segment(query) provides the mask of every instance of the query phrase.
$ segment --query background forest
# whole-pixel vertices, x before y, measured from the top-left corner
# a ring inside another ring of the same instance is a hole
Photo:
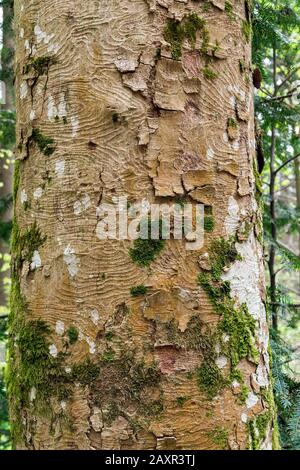
[[[300,29],[300,0],[263,0],[252,2],[247,0],[252,20],[253,64],[253,80],[255,89],[257,154],[259,172],[256,176],[261,192],[259,201],[264,212],[264,233],[265,257],[268,293],[268,309],[271,332],[272,364],[274,387],[278,411],[278,420],[282,449],[300,450],[300,222],[300,53],[299,49]],[[13,0],[0,0],[1,43],[0,98],[0,450],[10,449],[9,423],[4,380],[6,325],[8,310],[9,284],[9,244],[12,216],[13,186],[12,181],[15,113],[13,91]],[[233,6],[228,0],[225,4],[226,13],[230,16]],[[203,0],[203,8],[209,8],[211,2]]]

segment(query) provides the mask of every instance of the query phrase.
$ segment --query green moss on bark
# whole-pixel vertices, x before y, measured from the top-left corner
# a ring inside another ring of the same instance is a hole
[[[268,411],[261,414],[248,421],[247,426],[248,433],[249,439],[249,446],[250,450],[260,450],[261,446],[267,435],[268,430],[270,430],[272,423],[272,414]]]
[[[211,269],[209,272],[199,273],[198,282],[206,293],[215,311],[221,316],[216,331],[216,336],[220,345],[222,346],[222,353],[230,359],[230,376],[225,379],[213,360],[202,364],[198,372],[198,379],[200,387],[205,390],[209,398],[213,397],[224,387],[231,384],[234,378],[241,384],[243,392],[243,379],[237,368],[239,362],[243,359],[257,360],[258,354],[255,345],[256,322],[249,312],[246,303],[238,307],[231,295],[230,283],[221,279],[225,268],[241,258],[236,249],[234,238],[227,240],[221,238],[213,241],[209,250]],[[245,400],[245,389],[243,396],[239,397],[240,401]],[[223,339],[224,335],[228,337],[228,341],[224,342]]]
[[[217,78],[218,76],[218,74],[212,70],[209,66],[205,66],[203,69],[203,73],[204,77],[208,80],[213,80]]]
[[[215,227],[215,220],[213,216],[205,216],[204,219],[204,228],[205,232],[212,233]]]
[[[76,343],[78,339],[79,335],[79,332],[77,328],[73,326],[70,326],[67,331],[68,341],[69,339],[69,344],[72,345]]]
[[[137,285],[139,286],[132,287],[130,290],[131,296],[136,297],[144,296],[146,295],[148,290],[146,286],[142,285]]]
[[[42,56],[44,57],[39,57],[29,62],[24,68],[24,74],[29,74],[32,70],[37,76],[41,76],[47,74],[50,66],[56,63],[56,61],[54,57],[48,56]]]
[[[93,363],[89,357],[80,363],[78,363],[73,365],[71,375],[71,379],[79,383],[83,386],[88,386],[92,384],[98,377],[100,373],[100,365]]]
[[[34,252],[38,250],[40,246],[42,246],[46,240],[46,236],[43,236],[39,227],[38,226],[36,221],[24,231],[21,232],[15,220],[13,227],[11,247],[12,251],[12,261],[13,267],[16,272],[21,269],[22,263],[25,261],[31,262]]]
[[[185,16],[181,22],[174,19],[168,19],[168,21],[164,31],[164,37],[166,41],[170,43],[172,58],[175,60],[180,60],[182,53],[182,48],[184,40],[188,40],[192,46],[195,46],[197,32],[203,31],[206,22],[195,13],[192,13],[187,16]]]
[[[233,6],[231,2],[227,1],[225,1],[225,11],[228,17],[232,20],[236,19],[235,18],[235,16],[233,10]]]
[[[198,383],[200,390],[206,394],[209,399],[212,399],[224,389],[228,384],[228,382],[216,364],[213,358],[206,357],[201,365],[197,370],[197,377]]]
[[[148,267],[155,259],[160,253],[164,249],[166,241],[162,239],[162,235],[163,229],[161,220],[158,223],[159,237],[158,239],[152,238],[151,230],[153,224],[153,227],[156,227],[156,221],[151,222],[148,218],[147,220],[141,222],[141,231],[148,231],[148,239],[139,238],[134,241],[133,247],[129,249],[129,254],[132,260],[137,264],[142,267]]]
[[[32,139],[37,145],[40,151],[46,156],[50,156],[54,153],[55,149],[54,140],[42,134],[42,132],[38,129],[34,129],[32,135]]]
[[[243,35],[247,42],[250,42],[252,35],[252,26],[250,22],[246,20],[243,20],[242,25],[242,31]]]
[[[20,182],[20,170],[21,164],[20,160],[15,160],[14,167],[13,189],[13,198],[16,203]]]
[[[219,426],[213,430],[208,432],[207,434],[211,441],[219,447],[219,449],[225,450],[228,449],[228,433],[225,428]]]

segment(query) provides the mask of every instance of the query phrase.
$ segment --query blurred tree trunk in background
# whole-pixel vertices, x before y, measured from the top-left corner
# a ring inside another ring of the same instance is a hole
[[[18,449],[255,449],[276,447],[275,416],[268,355],[268,326],[266,317],[259,182],[256,165],[251,67],[251,30],[244,1],[232,4],[214,0],[206,12],[202,2],[162,0],[127,0],[84,2],[31,0],[24,9],[22,0],[15,0],[16,29],[17,151],[18,161],[15,178],[16,204],[13,234],[12,309],[10,317],[10,354],[8,380],[13,439]],[[202,203],[205,207],[205,245],[197,251],[188,251],[185,240],[156,241],[98,240],[99,205],[114,202],[116,196],[127,196],[130,204],[146,199],[152,203]]]
[[[297,207],[299,210],[300,212],[300,163],[298,158],[294,163],[295,177],[296,195]],[[300,255],[300,233],[299,235],[299,257]]]
[[[300,163],[299,159],[296,159],[294,163],[295,184],[296,188],[296,195],[297,207],[300,212]],[[298,255],[300,258],[300,234],[299,232],[298,239]]]
[[[5,155],[0,160],[0,199],[2,202],[1,207],[4,207],[0,214],[0,223],[1,227],[0,242],[0,307],[7,307],[8,301],[5,290],[5,278],[9,278],[9,270],[4,270],[5,260],[5,256],[9,251],[9,230],[12,217],[12,204],[10,203],[12,194],[12,184],[13,166],[12,159]],[[14,36],[12,28],[13,12],[13,0],[6,0],[3,4],[3,25],[2,29],[3,41],[1,56],[1,65],[0,78],[5,84],[5,103],[0,106],[0,110],[10,111],[14,110],[13,62],[14,52]],[[3,149],[0,143],[0,150],[12,150],[13,142],[6,138],[3,143],[1,137],[0,142],[5,145]],[[9,119],[8,115],[0,116],[0,120],[5,120]],[[0,134],[2,129],[3,121],[0,125]]]

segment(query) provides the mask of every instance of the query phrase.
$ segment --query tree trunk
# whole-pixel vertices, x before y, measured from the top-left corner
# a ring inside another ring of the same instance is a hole
[[[261,234],[260,195],[255,182],[255,151],[250,46],[251,31],[244,3],[235,2],[232,10],[221,1],[205,2],[161,0],[127,0],[79,2],[33,0],[25,9],[15,0],[17,34],[17,132],[18,164],[15,180],[17,195],[13,242],[13,282],[8,383],[15,446],[20,449],[272,449],[275,416],[270,374]],[[205,245],[199,250],[187,250],[186,240],[159,241],[99,240],[100,205],[127,195],[129,206],[139,201],[205,205]]]

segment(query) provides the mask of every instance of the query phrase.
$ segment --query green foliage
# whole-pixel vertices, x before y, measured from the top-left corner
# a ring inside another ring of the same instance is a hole
[[[15,118],[16,120],[15,112],[11,110],[0,109],[0,152],[6,150],[4,151],[12,150],[15,142]]]
[[[292,163],[282,167],[275,180],[275,195],[271,195],[269,190],[270,176],[270,167],[274,169],[280,168],[290,157],[299,153],[300,146],[297,128],[299,121],[299,90],[295,85],[299,79],[299,40],[300,26],[299,17],[300,11],[299,2],[282,0],[275,2],[268,0],[255,1],[252,15],[253,33],[253,62],[260,70],[263,81],[260,91],[256,94],[255,103],[257,119],[263,132],[262,139],[266,164],[259,190],[258,199],[264,194],[264,223],[266,247],[270,253],[272,248],[275,252],[274,271],[280,273],[276,276],[275,283],[268,293],[269,302],[277,302],[278,306],[270,304],[269,309],[272,319],[277,318],[281,331],[272,331],[271,340],[273,360],[274,393],[278,410],[280,438],[282,449],[299,449],[299,429],[296,422],[299,417],[299,383],[291,366],[294,355],[290,348],[283,338],[291,334],[294,328],[299,328],[299,310],[293,307],[295,300],[294,294],[289,292],[287,282],[284,287],[279,284],[279,277],[287,276],[291,278],[295,270],[299,270],[300,260],[297,253],[280,241],[286,237],[299,234],[299,209],[286,202],[282,199],[278,190],[291,180],[293,167]],[[272,135],[276,134],[273,162],[271,162]],[[275,200],[275,215],[271,215],[271,199]],[[271,220],[274,220],[276,228],[275,240],[273,236]]]
[[[271,54],[265,52],[270,49],[270,45],[276,44],[277,48],[284,53],[287,49],[290,52],[293,47],[291,40],[291,33],[295,32],[299,27],[299,8],[297,9],[296,3],[281,0],[274,2],[267,0],[254,1],[252,20],[254,33],[252,42],[253,54],[253,62],[261,67],[262,71],[264,69],[263,60]]]
[[[300,420],[300,382],[293,378],[293,373],[289,365],[293,354],[289,345],[284,342],[280,335],[276,331],[272,330],[271,335],[272,363],[272,371],[274,382],[274,389],[276,404],[278,409],[280,438],[281,448],[289,450],[300,450],[300,430],[299,426]]]
[[[3,43],[1,49],[1,55],[0,59],[1,65],[0,76],[0,80],[5,82],[8,88],[11,90],[13,89],[14,72],[13,68],[14,62],[14,52],[12,44],[13,44],[14,33],[13,22],[13,14],[14,4],[13,0],[2,0],[1,5],[4,9],[4,16],[2,26],[3,39]]]
[[[10,221],[4,222],[6,221],[1,221],[0,226],[0,239],[3,240],[7,243],[8,243],[10,238],[12,227],[12,222]],[[9,209],[12,203],[12,195],[9,194],[0,199],[0,219],[4,213]]]

